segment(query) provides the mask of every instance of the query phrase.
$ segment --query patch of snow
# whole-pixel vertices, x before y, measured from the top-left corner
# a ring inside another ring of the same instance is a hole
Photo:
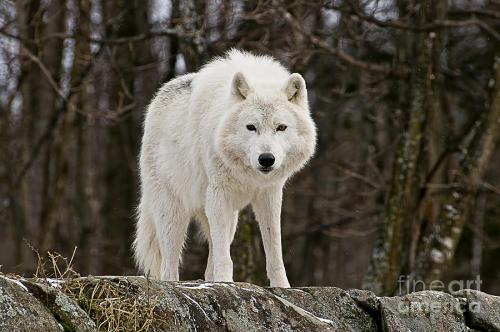
[[[258,313],[259,311],[257,307],[256,306],[257,301],[252,295],[250,301],[252,311]]]
[[[260,293],[260,289],[257,288],[255,289],[246,288],[240,285],[234,283],[228,282],[222,282],[215,284],[218,286],[233,288],[239,289],[251,292],[255,292]]]
[[[176,285],[176,287],[188,289],[210,289],[212,288],[210,287],[214,285],[210,283],[202,283],[204,284],[194,285],[196,286],[180,285]]]
[[[212,319],[210,317],[205,311],[200,304],[196,302],[196,301],[186,294],[182,293],[183,295],[184,296],[198,307],[209,320],[212,321]]]
[[[322,318],[315,315],[305,310],[286,300],[280,297],[273,294],[277,300],[278,300],[284,304],[284,305],[293,309],[299,314],[304,317],[314,321],[314,320],[318,320],[322,322],[335,327],[337,325],[331,320]]]
[[[305,291],[301,289],[295,288],[288,288],[287,291],[293,291],[298,292],[305,293]]]
[[[22,283],[18,280],[7,277],[4,277],[8,280],[18,285],[23,289],[28,292],[28,288]]]
[[[255,289],[251,289],[243,287],[236,286],[236,288],[250,292],[256,292],[256,291]]]
[[[52,287],[56,288],[60,288],[61,286],[64,282],[63,280],[50,278],[45,278],[45,279]]]

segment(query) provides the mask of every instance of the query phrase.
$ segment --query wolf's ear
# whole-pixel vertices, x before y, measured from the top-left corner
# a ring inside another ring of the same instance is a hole
[[[242,100],[246,99],[250,91],[250,88],[246,79],[242,73],[241,72],[237,72],[234,76],[232,82],[232,86],[231,90],[232,94],[241,100]]]
[[[307,104],[307,93],[305,81],[301,75],[297,73],[290,74],[290,76],[285,86],[284,90],[287,97],[289,101],[298,104],[302,105]]]

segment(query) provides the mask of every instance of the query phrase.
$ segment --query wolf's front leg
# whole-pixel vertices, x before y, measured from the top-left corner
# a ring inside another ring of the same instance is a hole
[[[230,246],[235,232],[238,214],[231,205],[228,199],[229,195],[219,188],[214,186],[209,186],[207,193],[207,197],[205,210],[210,230],[211,246],[210,245],[211,267],[213,281],[220,282],[233,282],[233,263],[230,256]]]
[[[290,287],[286,274],[282,254],[280,218],[282,199],[282,184],[265,189],[261,194],[259,194],[252,204],[252,207],[259,225],[266,256],[266,268],[271,287]]]

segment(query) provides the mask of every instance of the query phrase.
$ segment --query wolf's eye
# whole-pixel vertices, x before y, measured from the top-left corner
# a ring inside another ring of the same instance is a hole
[[[249,124],[245,127],[250,131],[256,131],[256,127],[254,125],[250,124]]]
[[[279,131],[285,131],[287,128],[287,126],[283,124],[281,124],[277,126],[276,130]]]

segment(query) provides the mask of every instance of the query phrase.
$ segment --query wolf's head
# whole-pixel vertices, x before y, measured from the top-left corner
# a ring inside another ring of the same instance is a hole
[[[232,81],[230,95],[232,108],[228,113],[218,130],[218,142],[219,150],[226,164],[231,167],[240,169],[266,180],[285,178],[300,169],[314,153],[316,142],[316,129],[310,115],[305,82],[301,75],[294,73],[278,86],[264,82],[255,82],[251,85],[242,73],[236,73]]]

